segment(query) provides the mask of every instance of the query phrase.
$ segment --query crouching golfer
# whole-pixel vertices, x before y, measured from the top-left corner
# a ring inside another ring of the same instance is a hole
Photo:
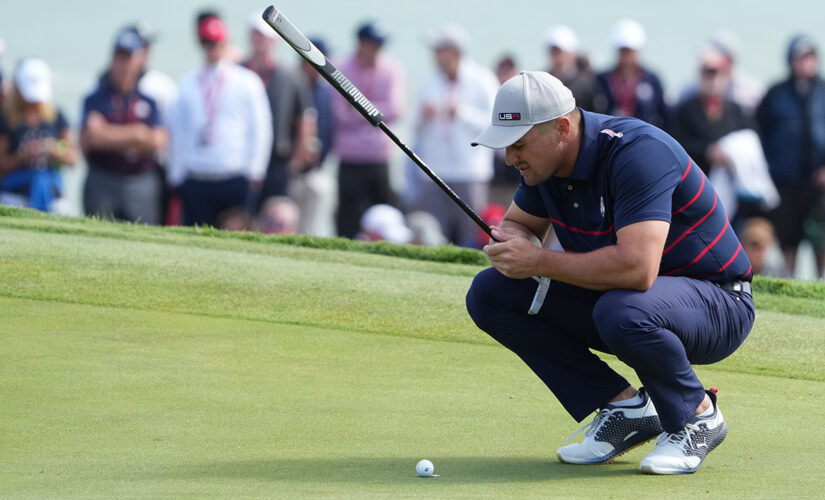
[[[537,374],[578,422],[597,411],[581,442],[562,446],[556,453],[561,462],[580,464],[602,464],[658,436],[655,448],[642,459],[640,470],[654,475],[696,472],[708,453],[721,443],[728,431],[714,393],[705,389],[690,365],[716,363],[733,353],[747,337],[755,317],[751,288],[752,267],[711,184],[681,146],[663,131],[640,120],[596,114],[577,109],[571,92],[559,80],[543,72],[523,72],[504,83],[496,94],[491,125],[472,144],[506,150],[506,162],[518,169],[523,177],[503,222],[492,230],[495,238],[483,249],[493,267],[478,273],[468,293],[467,308],[476,325],[519,356]],[[635,370],[644,387],[638,390],[592,353],[591,349],[612,354]],[[531,275],[552,278],[544,304],[537,315],[526,315],[537,286]],[[552,224],[564,251],[545,250],[540,246]]]

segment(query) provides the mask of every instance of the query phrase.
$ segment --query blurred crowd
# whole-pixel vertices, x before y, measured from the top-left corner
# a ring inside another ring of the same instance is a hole
[[[255,13],[248,19],[249,54],[243,54],[229,43],[228,25],[218,12],[204,11],[197,16],[193,27],[202,51],[202,62],[178,83],[149,65],[155,34],[136,24],[117,30],[107,67],[83,101],[79,127],[74,131],[53,101],[53,84],[49,64],[38,58],[19,59],[10,75],[0,74],[0,203],[61,212],[62,192],[60,169],[75,164],[82,154],[88,167],[82,198],[85,214],[146,224],[197,225],[271,233],[321,234],[326,223],[341,237],[430,245],[449,243],[480,248],[488,238],[439,188],[410,162],[400,182],[392,182],[390,159],[397,151],[381,130],[370,125],[304,61],[297,68],[276,59],[277,34]],[[807,238],[816,254],[819,276],[825,267],[825,83],[819,75],[816,43],[808,36],[794,37],[787,46],[788,77],[766,88],[737,64],[740,45],[734,35],[722,32],[706,42],[698,60],[695,79],[669,103],[659,76],[642,62],[647,34],[639,22],[623,19],[612,28],[615,61],[601,72],[592,67],[572,28],[558,24],[544,34],[548,70],[572,90],[579,106],[585,110],[639,118],[660,127],[676,137],[712,182],[758,273],[790,276],[799,244]],[[404,68],[388,51],[389,33],[378,23],[366,22],[355,29],[355,52],[333,59],[336,65],[381,112],[390,128],[404,118],[412,124],[412,149],[490,225],[500,221],[520,180],[516,169],[506,167],[503,155],[468,144],[488,123],[497,86],[523,69],[513,55],[505,55],[490,69],[469,58],[470,37],[460,25],[447,24],[430,33],[426,40],[435,69],[421,84],[413,107],[407,110]],[[330,56],[325,39],[311,38],[320,50]]]

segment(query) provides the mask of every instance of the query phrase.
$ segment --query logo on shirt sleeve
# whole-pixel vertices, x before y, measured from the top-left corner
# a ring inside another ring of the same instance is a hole
[[[521,116],[520,113],[499,113],[497,118],[501,121],[517,121],[521,120]]]
[[[618,138],[619,138],[623,137],[623,133],[619,132],[615,132],[609,129],[604,129],[599,132],[603,133],[611,137]]]

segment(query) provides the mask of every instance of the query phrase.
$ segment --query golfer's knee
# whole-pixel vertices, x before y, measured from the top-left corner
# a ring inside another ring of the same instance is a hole
[[[488,268],[476,275],[466,295],[466,305],[468,313],[478,327],[483,330],[487,331],[501,307],[501,303],[497,296],[497,292],[501,288],[497,278],[501,275],[494,269]]]
[[[635,336],[648,330],[652,326],[647,313],[638,303],[637,297],[640,292],[636,292],[628,290],[614,290],[606,293],[598,300],[593,310],[592,317],[600,336],[607,346],[617,355],[629,348],[634,341]]]

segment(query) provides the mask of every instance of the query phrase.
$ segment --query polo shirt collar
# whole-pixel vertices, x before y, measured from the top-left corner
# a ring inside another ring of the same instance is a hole
[[[571,178],[576,180],[589,181],[595,169],[598,151],[598,144],[599,124],[596,118],[589,113],[580,109],[583,123],[582,140],[574,169]]]

